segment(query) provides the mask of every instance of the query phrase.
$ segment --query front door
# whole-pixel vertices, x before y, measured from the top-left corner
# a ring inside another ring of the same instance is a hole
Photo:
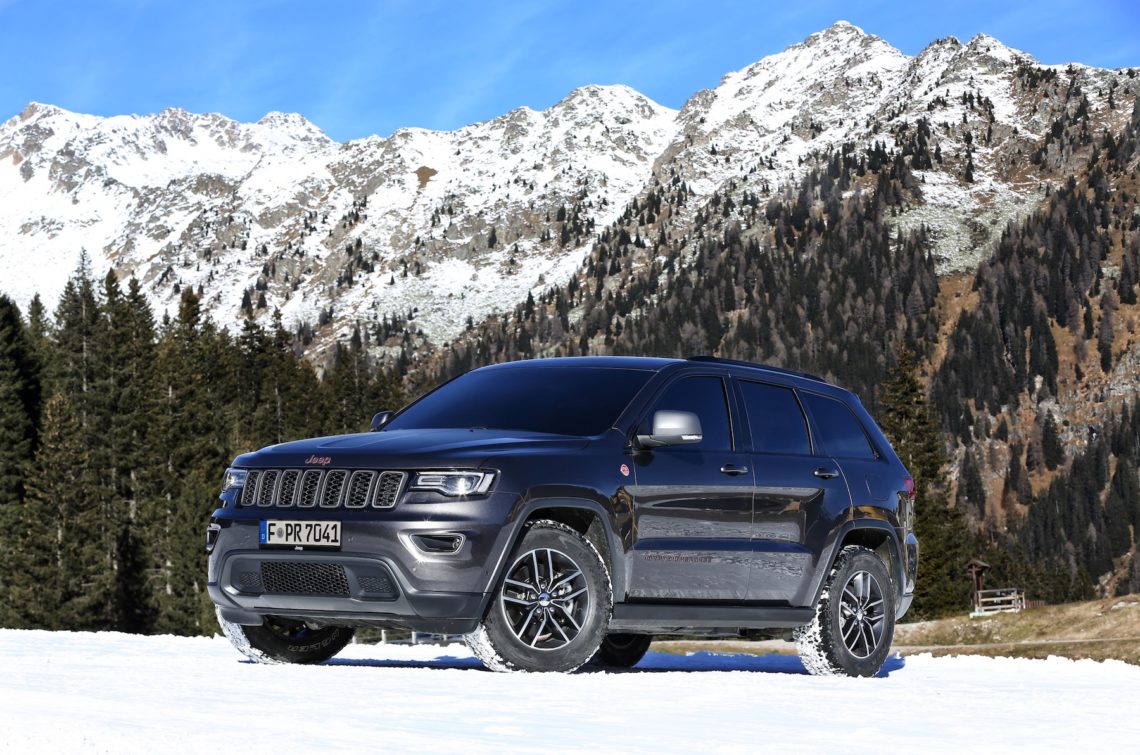
[[[629,489],[633,499],[634,537],[629,590],[630,598],[687,601],[722,600],[741,601],[747,596],[751,554],[753,476],[748,453],[735,448],[726,381],[718,375],[684,376],[670,384],[642,420],[648,427],[656,410],[693,411],[700,419],[703,438],[699,443],[656,448],[634,456],[635,485]]]

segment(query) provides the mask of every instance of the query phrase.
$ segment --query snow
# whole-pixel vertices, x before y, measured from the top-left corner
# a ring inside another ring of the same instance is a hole
[[[1135,752],[1140,723],[1132,710],[1140,681],[1140,668],[1119,662],[920,656],[890,659],[881,679],[810,678],[795,657],[711,654],[670,655],[652,651],[632,672],[581,672],[573,675],[499,674],[483,671],[464,646],[352,645],[330,663],[314,667],[248,664],[225,639],[0,630],[0,750],[16,752],[311,752],[316,750],[387,752],[726,752],[761,751],[876,753],[885,751],[959,752],[966,748],[1005,752]]]

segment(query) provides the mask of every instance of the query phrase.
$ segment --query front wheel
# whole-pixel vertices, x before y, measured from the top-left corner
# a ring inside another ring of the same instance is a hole
[[[497,671],[541,671],[570,672],[582,666],[597,652],[609,622],[612,600],[609,576],[603,559],[586,537],[565,524],[541,519],[530,524],[510,557],[509,564],[480,626],[465,638],[472,651],[487,668]]]
[[[842,549],[833,566],[811,622],[793,633],[803,664],[809,673],[816,675],[874,676],[880,670],[890,651],[895,623],[895,597],[893,585],[883,561],[872,551],[860,546],[848,546]]]
[[[321,663],[336,655],[351,641],[354,632],[352,628],[338,626],[311,628],[303,622],[279,617],[267,616],[261,626],[250,626],[235,624],[224,619],[219,611],[216,618],[224,634],[238,651],[257,663],[281,663],[312,664]]]

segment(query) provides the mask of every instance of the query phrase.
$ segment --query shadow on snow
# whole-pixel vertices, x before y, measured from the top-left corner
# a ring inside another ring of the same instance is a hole
[[[803,675],[807,673],[798,656],[775,654],[760,655],[740,654],[729,654],[702,651],[684,655],[650,651],[633,669],[605,669],[588,665],[582,668],[578,673],[600,673],[721,672],[730,671]],[[472,657],[443,655],[432,659],[408,660],[333,658],[323,665],[391,668],[444,670],[484,670],[479,661]],[[905,660],[896,654],[887,659],[877,677],[886,677],[905,667]]]

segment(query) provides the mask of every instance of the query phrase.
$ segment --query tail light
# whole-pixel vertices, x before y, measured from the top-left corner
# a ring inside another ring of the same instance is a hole
[[[916,485],[912,477],[906,475],[903,480],[906,491],[905,499],[903,500],[900,515],[900,521],[905,531],[911,531],[913,529],[917,491]]]

